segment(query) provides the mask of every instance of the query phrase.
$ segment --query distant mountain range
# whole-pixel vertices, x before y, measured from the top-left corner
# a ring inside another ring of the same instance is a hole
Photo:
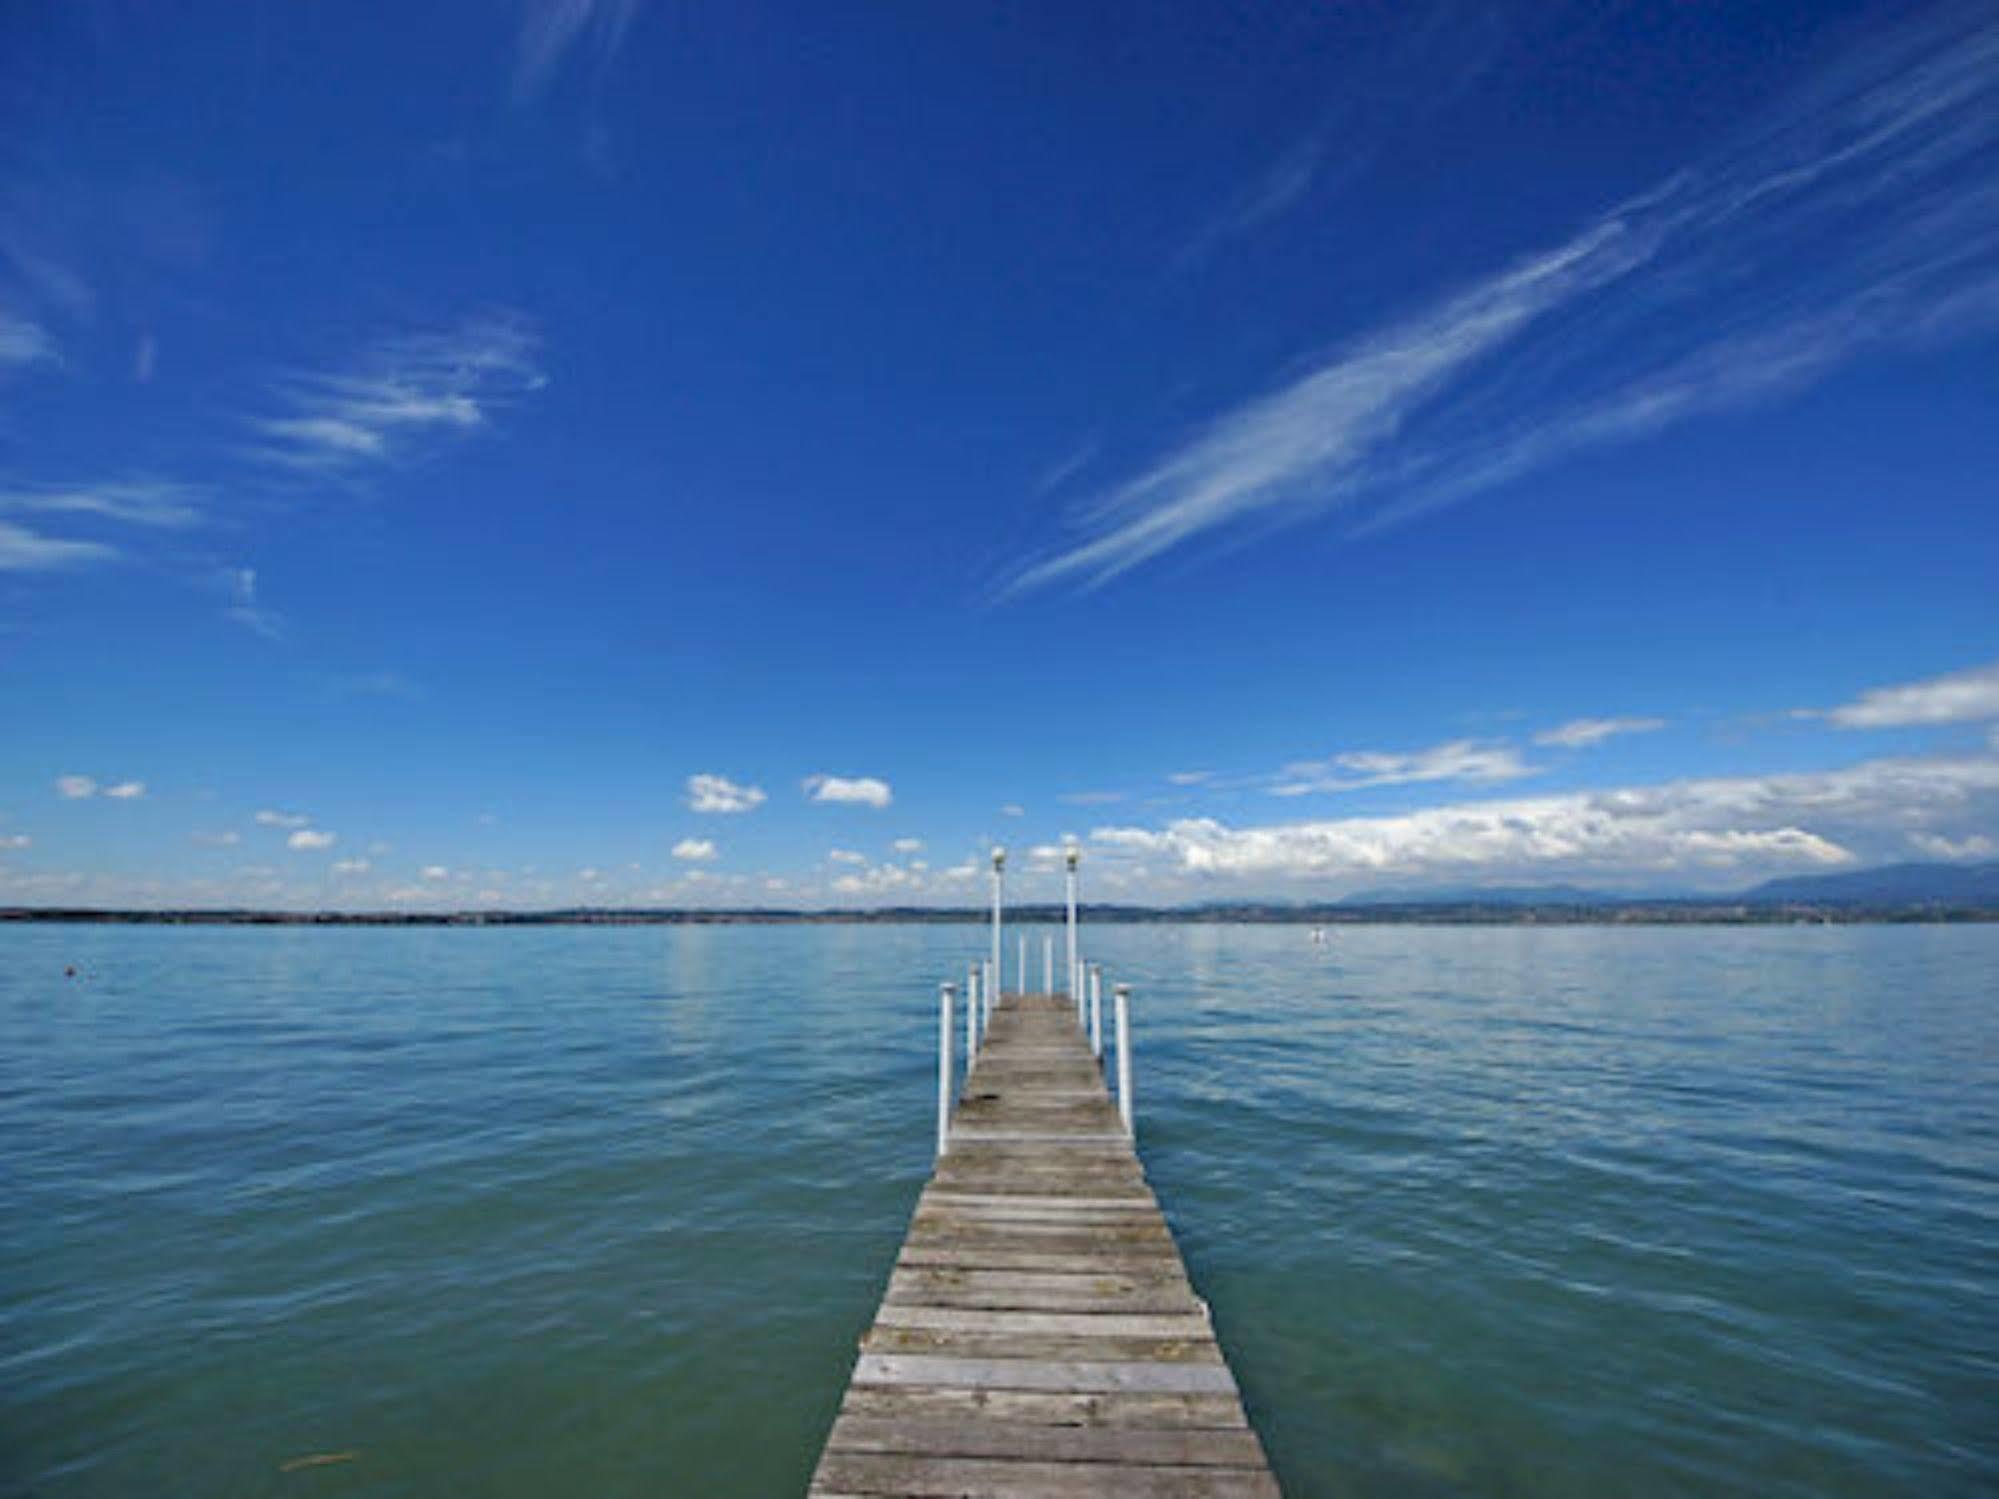
[[[1733,901],[1748,904],[1999,907],[1999,861],[1976,863],[1904,863],[1834,874],[1781,877],[1763,882],[1729,896],[1680,892],[1645,894],[1606,891],[1565,884],[1519,886],[1388,888],[1359,892],[1338,903],[1345,906],[1413,906],[1472,905],[1518,907],[1615,906],[1673,901],[1719,904]]]
[[[1807,920],[1807,910],[1828,921],[1989,920],[1999,916],[1999,860],[1974,864],[1910,863],[1842,873],[1773,879],[1734,894],[1614,893],[1565,884],[1529,886],[1385,888],[1362,892],[1340,901],[1252,900],[1163,907],[1085,903],[1081,915],[1091,922],[1377,923],[1432,922],[1491,924],[1554,922],[1771,924]],[[985,907],[893,907],[823,910],[755,908],[705,909],[591,907],[536,911],[360,912],[234,909],[118,910],[95,908],[36,908],[0,905],[0,921],[389,925],[550,924],[985,922]],[[1010,906],[1007,917],[1014,923],[1057,923],[1064,917],[1061,906],[1044,903]]]
[[[1564,884],[1534,886],[1386,888],[1356,892],[1339,903],[1348,906],[1487,905],[1502,906],[1549,906],[1622,904],[1633,896]]]
[[[1742,893],[1744,901],[1821,904],[1999,906],[1999,860],[1980,863],[1906,863],[1836,874],[1786,877],[1763,882]]]
[[[1908,906],[1927,905],[1999,907],[1999,861],[1980,863],[1906,863],[1827,875],[1790,876],[1769,880],[1730,895],[1680,892],[1631,893],[1594,889],[1568,884],[1479,887],[1396,887],[1357,892],[1338,903],[1346,907],[1471,905],[1515,907],[1617,906],[1663,902]]]

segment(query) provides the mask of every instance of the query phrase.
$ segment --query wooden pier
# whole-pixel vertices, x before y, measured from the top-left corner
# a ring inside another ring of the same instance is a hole
[[[1091,1040],[1102,1024],[1079,1025],[1079,1006],[1063,995],[1008,995],[987,1015],[969,984],[967,1049],[977,1053],[952,1109],[950,989],[942,1015],[940,1154],[859,1357],[809,1492],[815,1496],[954,1496],[965,1499],[1131,1494],[1174,1496],[1275,1496],[1278,1492],[1200,1298],[1194,1294],[1129,1133],[1129,1033],[1119,1051],[1124,1115],[1114,1106]]]

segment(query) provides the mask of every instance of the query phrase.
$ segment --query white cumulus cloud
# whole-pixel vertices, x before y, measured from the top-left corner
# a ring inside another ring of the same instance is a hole
[[[1162,861],[1178,874],[1263,882],[1328,884],[1486,874],[1630,879],[1666,873],[1699,880],[1843,865],[1858,857],[1881,858],[1914,834],[1963,840],[1966,827],[1999,823],[1999,755],[1875,760],[1837,770],[1754,777],[1696,779],[1611,790],[1447,804],[1404,814],[1237,827],[1212,819],[1183,819],[1159,828],[1105,826],[1091,835],[1100,846],[1126,856]]]
[[[300,851],[320,851],[332,847],[337,841],[337,836],[330,832],[307,828],[292,832],[286,840],[289,848]]]
[[[1999,719],[1999,661],[1915,682],[1872,689],[1853,701],[1827,711],[1823,716],[1839,727],[1860,729],[1936,725]]]
[[[806,795],[815,802],[862,805],[878,809],[886,808],[893,800],[891,787],[885,780],[872,777],[844,777],[820,774],[809,777],[804,784]]]
[[[77,774],[66,774],[58,777],[55,782],[55,789],[60,796],[66,799],[84,799],[94,796],[98,790],[98,784],[93,777]]]
[[[695,774],[687,778],[687,806],[696,813],[730,814],[750,812],[766,800],[766,794],[760,787],[736,783],[724,776],[712,774]]]
[[[713,860],[719,855],[716,844],[710,839],[688,837],[681,840],[671,850],[673,857],[684,861],[697,862]]]
[[[307,827],[311,820],[307,815],[264,809],[256,812],[253,819],[258,825],[276,828],[291,829]]]
[[[143,798],[146,790],[145,783],[138,781],[125,781],[103,787],[101,795],[118,800],[133,800]]]

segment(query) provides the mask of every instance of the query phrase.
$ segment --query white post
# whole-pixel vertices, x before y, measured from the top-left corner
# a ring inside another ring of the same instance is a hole
[[[1002,889],[1005,852],[1003,848],[995,846],[992,851],[992,885],[991,982],[988,986],[988,1003],[991,998],[991,987],[1001,979]]]
[[[1053,935],[1044,935],[1044,985],[1043,992],[1052,996],[1055,992],[1053,986]]]
[[[1128,1136],[1133,1133],[1132,1063],[1131,1055],[1128,1005],[1130,989],[1128,984],[1118,983],[1114,989],[1115,1033],[1116,1037],[1119,1111]]]
[[[1078,957],[1077,902],[1077,887],[1079,851],[1073,844],[1066,850],[1067,938],[1067,961],[1071,994],[1077,1004],[1079,1023],[1082,1015],[1080,986],[1076,981]]]
[[[1024,931],[1019,934],[1018,943],[1018,964],[1017,975],[1020,993],[1024,994],[1028,992],[1027,952],[1028,940]]]
[[[996,998],[998,979],[996,962],[988,961],[985,965],[984,981],[982,985],[982,1015],[981,1026],[982,1034],[989,1029]]]
[[[953,1101],[952,1071],[953,1055],[953,1036],[952,1029],[955,986],[949,982],[939,985],[939,1029],[937,1153],[941,1158],[948,1150],[951,1105]]]
[[[979,1041],[980,991],[978,970],[976,964],[967,970],[965,1027],[966,1035],[966,1070],[968,1078],[976,1064]]]
[[[1100,965],[1091,964],[1089,968],[1090,1042],[1093,1055],[1101,1060],[1103,1050],[1102,1039],[1102,978]]]

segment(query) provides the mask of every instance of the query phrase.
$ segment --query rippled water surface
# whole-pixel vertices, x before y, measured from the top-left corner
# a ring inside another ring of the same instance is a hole
[[[801,1491],[930,1161],[937,979],[963,967],[980,934],[951,927],[365,930],[0,927],[0,1492],[9,1495],[774,1495]],[[1092,954],[1133,985],[1141,1149],[1289,1493],[1342,1495],[1987,1494],[1999,1491],[1999,928],[1339,930],[1320,948],[1299,928],[1138,927],[1090,931]]]

